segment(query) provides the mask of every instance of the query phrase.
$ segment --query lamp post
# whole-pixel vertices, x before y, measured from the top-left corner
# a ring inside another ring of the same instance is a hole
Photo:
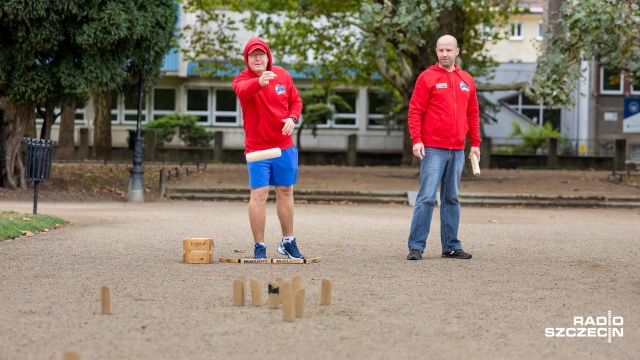
[[[134,146],[133,157],[133,167],[130,171],[130,181],[128,195],[128,202],[144,202],[144,193],[143,178],[144,170],[142,167],[142,157],[141,122],[143,94],[143,84],[142,75],[140,75],[138,87],[138,102],[137,123]]]

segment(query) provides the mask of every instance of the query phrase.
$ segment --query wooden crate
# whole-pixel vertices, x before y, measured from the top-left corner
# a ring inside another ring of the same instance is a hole
[[[183,257],[183,263],[194,264],[207,264],[212,262],[213,256],[212,258],[213,240],[210,238],[188,238],[183,241],[184,254]]]

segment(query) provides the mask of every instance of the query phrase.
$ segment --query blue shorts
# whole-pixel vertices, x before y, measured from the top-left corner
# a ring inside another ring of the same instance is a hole
[[[297,180],[298,160],[298,152],[297,147],[294,146],[282,151],[280,157],[252,162],[247,162],[250,188],[252,189],[270,186],[291,186],[295,184]]]

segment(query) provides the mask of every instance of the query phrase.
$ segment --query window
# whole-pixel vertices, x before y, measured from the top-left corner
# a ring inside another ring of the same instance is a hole
[[[510,33],[510,40],[522,40],[522,24],[518,23],[513,23],[511,24]]]
[[[119,102],[119,98],[118,93],[112,91],[111,95],[112,99],[111,100],[111,122],[114,123],[118,123],[119,119],[119,114],[118,110],[119,106],[118,107]]]
[[[199,122],[207,124],[209,123],[209,89],[187,89],[186,113],[188,114],[197,116],[199,118]]]
[[[601,66],[600,71],[600,93],[603,94],[619,95],[623,94],[623,82],[624,78],[620,73],[616,73],[605,68],[605,66]]]
[[[215,92],[214,125],[239,125],[238,101],[234,91],[227,89],[217,89]]]
[[[492,39],[495,34],[495,29],[492,25],[488,25],[484,24],[482,26],[480,37],[483,39]]]
[[[76,105],[75,116],[75,124],[85,124],[86,122],[85,115],[85,111],[84,104],[81,105],[83,106]]]
[[[333,125],[336,127],[351,127],[356,126],[356,114],[357,92],[353,91],[336,91],[335,94],[340,96],[348,106],[340,104],[335,104],[335,113],[333,119]]]
[[[561,110],[559,109],[548,108],[543,104],[538,104],[532,101],[521,93],[502,99],[502,101],[510,108],[528,118],[534,125],[542,125],[550,122],[554,129],[559,129],[561,124]]]
[[[170,114],[175,113],[176,98],[176,93],[175,89],[163,88],[155,88],[153,91],[153,112],[152,116],[154,120]]]
[[[112,124],[134,124],[137,122],[138,110],[138,92],[135,90],[125,94],[119,94],[114,92],[110,93],[112,98],[111,103],[111,120]],[[147,122],[147,116],[146,97],[143,93],[141,120],[142,124]]]
[[[376,91],[368,91],[368,114],[367,118],[369,123],[367,124],[369,128],[385,128],[386,122],[384,119],[384,115],[379,108],[380,104],[383,104],[387,101],[381,95],[381,93]]]
[[[631,94],[639,95],[640,93],[640,80],[631,80],[631,84],[630,89]]]
[[[539,23],[537,27],[537,35],[536,39],[539,40],[543,40],[544,36],[544,25],[543,23]]]
[[[133,91],[130,93],[121,95],[123,106],[123,123],[136,123],[138,115],[138,91]],[[147,118],[146,113],[146,96],[143,95],[142,103],[141,120],[142,123],[146,123]]]

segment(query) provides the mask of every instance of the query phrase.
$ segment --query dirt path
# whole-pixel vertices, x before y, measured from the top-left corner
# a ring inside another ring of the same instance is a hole
[[[246,204],[223,202],[169,202],[136,204],[113,202],[89,203],[42,203],[39,211],[69,219],[73,224],[46,234],[0,243],[0,357],[8,359],[60,359],[64,350],[78,351],[82,359],[239,359],[263,357],[329,359],[635,359],[640,358],[640,279],[638,240],[639,209],[551,209],[465,208],[460,233],[465,249],[475,256],[469,262],[439,258],[439,220],[435,215],[424,261],[406,262],[406,238],[412,210],[409,206],[319,205],[296,205],[296,231],[303,254],[323,257],[322,263],[305,265],[181,264],[182,238],[209,236],[215,240],[214,256],[233,256],[235,250],[251,252]],[[304,317],[293,323],[284,323],[281,311],[252,306],[232,307],[232,279],[239,274],[262,281],[265,294],[267,281],[279,276],[289,279],[297,273],[303,276],[307,302]],[[545,328],[573,327],[573,317],[606,317],[609,310],[614,317],[623,317],[623,337],[605,338],[545,338]],[[268,256],[274,256],[279,229],[273,204],[267,205]],[[104,284],[112,288],[114,315],[100,315],[100,287]],[[320,281],[325,278],[333,279],[333,305],[319,306]],[[30,212],[31,202],[3,202],[0,208]]]

